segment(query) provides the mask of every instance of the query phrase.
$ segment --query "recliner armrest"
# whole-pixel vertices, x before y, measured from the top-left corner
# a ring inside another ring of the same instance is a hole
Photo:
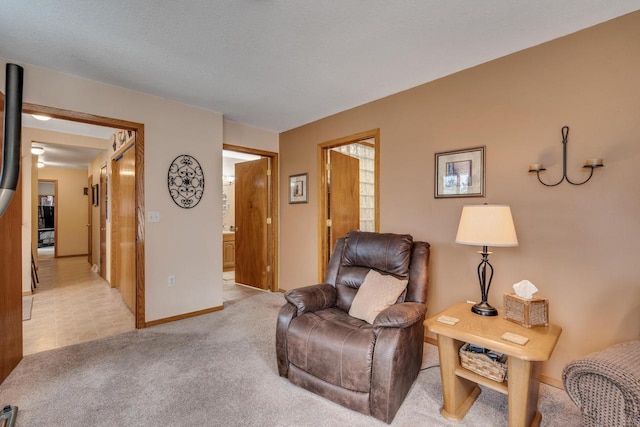
[[[590,354],[569,362],[564,368],[562,378],[565,390],[573,402],[580,408],[586,425],[636,425],[640,419],[640,339],[613,345],[605,349]]]
[[[329,284],[320,284],[293,289],[286,292],[284,296],[286,300],[297,308],[297,314],[298,316],[304,313],[317,311],[333,307],[336,303],[337,295],[335,288]]]
[[[373,325],[374,328],[386,327],[389,328],[406,328],[423,319],[426,313],[426,306],[422,303],[407,302],[395,304],[381,311],[375,319]]]

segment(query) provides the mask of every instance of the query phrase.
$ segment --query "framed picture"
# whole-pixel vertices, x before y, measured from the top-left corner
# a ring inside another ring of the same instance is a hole
[[[435,198],[468,197],[484,197],[485,193],[485,146],[439,153],[435,153]]]
[[[308,173],[303,173],[305,174],[291,175],[289,178],[290,182],[289,197],[289,204],[300,203],[308,203]]]
[[[94,206],[98,206],[99,204],[99,186],[98,184],[94,184],[92,187],[92,205]]]

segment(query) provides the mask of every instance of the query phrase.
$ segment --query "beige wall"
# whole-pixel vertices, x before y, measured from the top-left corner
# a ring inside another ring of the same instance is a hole
[[[276,133],[248,126],[226,119],[224,119],[223,142],[228,144],[274,152],[278,152],[279,148],[279,135]]]
[[[456,302],[479,299],[476,268],[480,260],[476,247],[454,244],[460,212],[464,204],[503,203],[511,205],[520,243],[517,248],[494,248],[491,259],[496,271],[489,301],[501,308],[503,293],[511,291],[511,285],[523,279],[531,280],[549,300],[550,320],[564,329],[552,359],[543,367],[543,375],[558,385],[563,367],[569,360],[616,342],[640,336],[640,244],[640,198],[637,186],[637,165],[640,160],[640,44],[640,11],[612,21],[476,67],[280,134],[281,176],[304,171],[310,173],[310,203],[290,206],[284,198],[281,203],[281,288],[290,289],[317,281],[317,187],[318,179],[316,146],[323,142],[379,127],[381,136],[381,232],[408,232],[432,245],[430,294],[427,303],[429,316]],[[486,198],[434,199],[434,152],[486,145]],[[607,166],[596,171],[593,180],[582,186],[543,187],[528,171],[528,164],[542,161],[548,168],[545,177],[549,180],[558,179],[562,169],[561,128],[570,125],[568,175],[577,180],[585,176],[581,166],[586,158],[603,157]],[[281,180],[281,193],[286,195],[286,182]]]
[[[84,188],[88,186],[87,177],[87,170],[51,167],[38,168],[38,179],[57,181],[57,197],[54,202],[56,206],[55,210],[57,225],[57,233],[55,237],[56,254],[60,257],[79,255],[86,255],[88,251],[88,196],[84,194]]]
[[[219,179],[221,175],[221,151],[223,130],[222,115],[164,99],[88,80],[26,64],[21,64],[24,68],[24,102],[143,123],[145,127],[144,174],[145,198],[145,212],[158,211],[162,215],[159,223],[145,223],[145,270],[146,322],[210,308],[222,306],[222,222],[220,204],[222,191]],[[207,183],[202,201],[195,208],[186,210],[176,206],[169,196],[167,188],[167,171],[172,160],[179,154],[188,154],[197,158],[203,168]],[[5,65],[10,59],[0,58],[0,81],[4,81]],[[166,281],[169,275],[176,275],[176,286],[169,288]],[[25,240],[30,242],[30,229],[22,234],[29,235]],[[30,177],[30,169],[22,177]]]

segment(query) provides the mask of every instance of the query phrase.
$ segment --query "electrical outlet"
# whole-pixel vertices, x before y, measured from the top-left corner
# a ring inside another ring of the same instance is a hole
[[[168,275],[168,286],[171,287],[175,287],[176,283],[176,279],[174,275],[170,275],[169,277]]]

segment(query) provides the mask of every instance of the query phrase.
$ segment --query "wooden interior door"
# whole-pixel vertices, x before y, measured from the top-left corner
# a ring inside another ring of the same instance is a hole
[[[21,232],[22,216],[22,202],[21,179],[20,177],[16,190],[6,211],[0,219],[0,332],[1,336],[0,345],[0,383],[2,383],[20,361],[23,355],[22,314],[22,265],[21,252],[22,238]],[[4,94],[0,92],[0,134],[2,134],[4,121]],[[2,150],[0,150],[0,165],[2,160]]]
[[[351,230],[356,230],[360,228],[360,196],[359,159],[338,152],[333,150],[329,150],[330,163],[329,174],[329,186],[328,199],[330,224],[329,231],[329,253],[332,252],[338,238],[343,237]]]
[[[87,226],[88,234],[88,263],[92,266],[94,265],[93,252],[93,215],[93,202],[92,198],[93,192],[92,193],[93,185],[93,176],[91,175],[88,179],[88,193],[87,191],[88,199],[88,219]]]
[[[112,257],[114,261],[115,273],[112,278],[114,284],[118,288],[125,303],[134,314],[136,297],[135,292],[135,209],[135,151],[132,146],[120,156],[115,159],[112,164],[113,194],[112,211],[113,215],[112,222],[113,231],[112,238],[114,242],[112,246]]]
[[[99,192],[100,228],[100,242],[99,265],[99,275],[105,280],[107,280],[106,269],[106,240],[107,200],[107,188],[106,184],[107,180],[107,168],[106,165],[101,168],[99,183]]]
[[[268,227],[267,223],[268,213],[269,186],[269,158],[262,158],[257,160],[239,163],[235,164],[235,282],[263,289],[269,289],[269,279],[271,275],[268,269],[268,246],[267,235]]]

